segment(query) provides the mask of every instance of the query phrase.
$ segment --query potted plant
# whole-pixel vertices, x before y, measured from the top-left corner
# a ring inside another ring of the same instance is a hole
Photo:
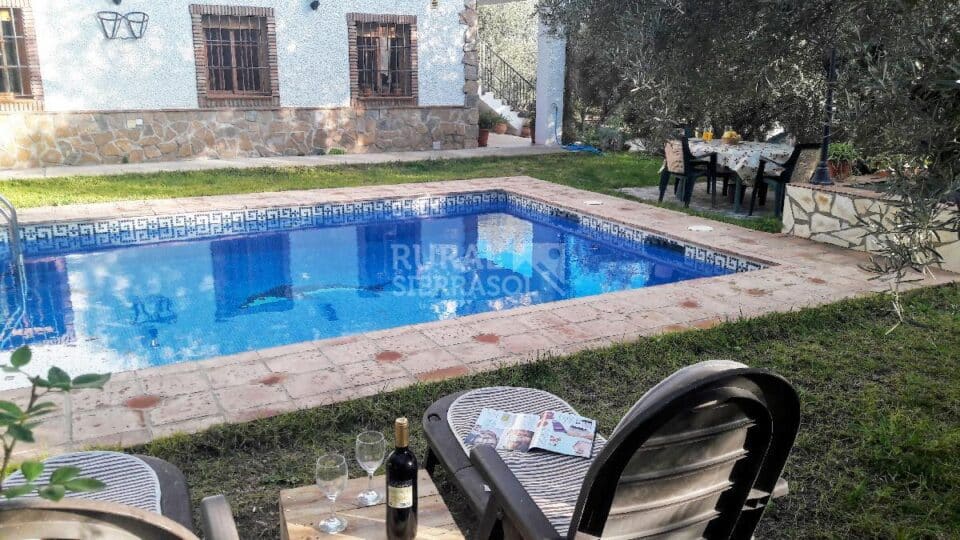
[[[506,134],[508,130],[509,126],[508,122],[502,115],[497,115],[494,127],[494,132],[500,135]]]
[[[828,150],[828,162],[830,170],[831,178],[837,181],[843,181],[851,175],[852,171],[852,165],[856,160],[859,155],[851,143],[830,143]]]
[[[499,116],[495,113],[488,111],[481,111],[479,115],[478,126],[479,126],[478,147],[487,147],[489,138],[490,131],[493,129]]]
[[[536,144],[536,112],[535,108],[529,112],[528,118],[530,133],[531,144]]]
[[[524,138],[529,138],[531,135],[531,123],[529,119],[526,119],[523,124],[521,129],[520,136]]]

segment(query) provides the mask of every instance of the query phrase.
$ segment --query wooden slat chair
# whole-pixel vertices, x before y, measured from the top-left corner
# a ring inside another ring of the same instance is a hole
[[[79,467],[82,475],[96,478],[106,483],[106,487],[99,491],[68,494],[66,498],[56,503],[33,497],[25,497],[0,503],[0,538],[7,540],[22,540],[40,538],[54,538],[72,540],[96,538],[161,540],[196,540],[197,536],[192,532],[193,518],[186,481],[181,471],[168,462],[148,456],[135,456],[121,453],[93,451],[64,454],[44,461],[45,469],[38,480],[41,485],[48,481],[53,470],[66,466]],[[239,536],[228,503],[222,495],[204,498],[201,504],[201,520],[207,540],[238,540]],[[23,483],[22,475],[15,473],[4,485],[12,487]]]
[[[773,175],[766,172],[768,161],[761,159],[752,191],[748,215],[752,215],[758,198],[758,190],[766,185],[773,186],[775,193],[774,215],[781,216],[785,201],[786,183],[804,183],[809,182],[814,173],[819,162],[820,150],[820,143],[803,143],[795,146],[793,151],[787,162],[783,165],[784,171],[778,175]]]
[[[750,539],[770,499],[786,493],[786,482],[779,479],[799,428],[799,400],[791,384],[777,375],[730,361],[707,361],[680,370],[647,392],[625,415],[607,441],[598,435],[592,459],[587,459],[542,452],[501,452],[490,446],[466,447],[460,442],[484,407],[536,414],[548,409],[576,412],[560,398],[538,390],[511,388],[479,389],[442,398],[427,411],[423,422],[430,448],[427,460],[428,472],[440,462],[451,474],[447,477],[461,488],[480,519],[476,538],[520,537],[531,539],[554,538],[721,538]]]

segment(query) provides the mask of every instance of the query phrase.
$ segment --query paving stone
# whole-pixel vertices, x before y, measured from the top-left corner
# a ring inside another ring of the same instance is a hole
[[[218,415],[220,411],[212,394],[208,392],[200,392],[195,394],[180,395],[164,399],[156,406],[148,410],[148,416],[153,427],[165,424],[182,422],[186,420]]]
[[[332,368],[333,364],[321,351],[316,350],[300,354],[293,354],[271,358],[264,359],[263,362],[271,371],[281,373],[301,373],[315,371],[322,369]]]
[[[104,408],[93,411],[74,413],[72,421],[72,437],[74,441],[82,441],[92,439],[98,439],[108,436],[146,429],[147,425],[144,412],[122,407],[114,407],[112,408]]]
[[[211,427],[225,423],[224,417],[219,415],[215,415],[201,418],[194,418],[184,421],[154,426],[152,432],[154,437],[167,437],[178,433],[189,434],[199,433]]]
[[[318,371],[294,374],[290,375],[282,384],[292,399],[302,399],[313,395],[322,394],[339,391],[345,388],[343,375],[336,369],[324,369]]]
[[[435,343],[441,346],[449,346],[469,342],[475,333],[470,327],[461,323],[448,325],[440,327],[435,327],[425,328],[422,332]]]
[[[194,393],[210,389],[210,387],[204,375],[198,371],[193,372],[177,373],[166,375],[162,374],[158,375],[152,375],[141,380],[143,391],[148,394],[166,396]]]
[[[468,323],[475,336],[481,334],[489,334],[501,336],[508,336],[528,332],[533,329],[524,324],[515,317],[506,318],[502,318],[487,319],[475,322]]]
[[[420,332],[412,332],[408,331],[392,336],[374,340],[374,342],[380,350],[393,351],[399,352],[405,354],[414,353],[435,348],[436,344]]]
[[[380,350],[376,344],[369,340],[365,339],[355,340],[345,344],[329,346],[321,346],[321,350],[326,357],[336,365],[344,365],[371,360]]]
[[[282,385],[271,386],[259,384],[246,385],[217,389],[215,394],[224,411],[228,413],[247,409],[258,406],[273,405],[279,402],[286,401],[290,399]]]
[[[457,367],[463,367],[462,362],[449,352],[443,349],[433,349],[409,355],[400,362],[400,365],[412,374],[418,374],[444,368]]]
[[[495,344],[471,342],[461,344],[447,347],[447,351],[453,356],[462,362],[467,364],[485,361],[501,357],[507,354],[501,347]]]
[[[463,365],[457,365],[420,373],[416,375],[417,380],[423,382],[434,382],[467,375],[470,373],[470,369]]]
[[[529,333],[510,336],[505,337],[502,341],[502,345],[505,350],[510,353],[515,354],[537,351],[544,351],[553,348],[556,344],[540,333]]]
[[[558,316],[568,322],[575,323],[583,322],[598,319],[602,313],[587,305],[580,305],[576,305],[560,307],[553,309],[552,313]]]
[[[408,377],[408,372],[403,368],[395,364],[384,364],[369,361],[342,366],[343,380],[344,387],[362,386],[375,383],[379,383],[394,379]]]
[[[266,366],[259,361],[260,360],[228,365],[206,370],[207,377],[210,383],[213,388],[220,388],[248,384],[270,373]]]

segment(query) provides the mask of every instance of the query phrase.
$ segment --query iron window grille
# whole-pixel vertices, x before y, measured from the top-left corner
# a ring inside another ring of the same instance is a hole
[[[7,99],[28,99],[33,97],[31,81],[31,72],[22,10],[14,8],[0,8],[0,100]]]
[[[267,96],[271,95],[266,22],[264,17],[250,16],[203,15],[202,22],[207,64],[207,91],[209,97],[260,96]]]
[[[411,25],[407,24],[371,22],[357,22],[357,70],[360,98],[413,97],[413,47]]]

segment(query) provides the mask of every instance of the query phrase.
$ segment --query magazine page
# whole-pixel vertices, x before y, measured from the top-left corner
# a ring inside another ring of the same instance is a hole
[[[484,408],[481,411],[471,432],[464,437],[463,444],[470,446],[489,445],[494,446],[498,449],[527,452],[534,437],[534,433],[538,420],[537,415],[510,413],[500,410]]]
[[[596,422],[590,419],[571,414],[552,411],[546,411],[540,415],[535,428],[535,437],[530,447],[572,456],[591,457],[596,430]]]

